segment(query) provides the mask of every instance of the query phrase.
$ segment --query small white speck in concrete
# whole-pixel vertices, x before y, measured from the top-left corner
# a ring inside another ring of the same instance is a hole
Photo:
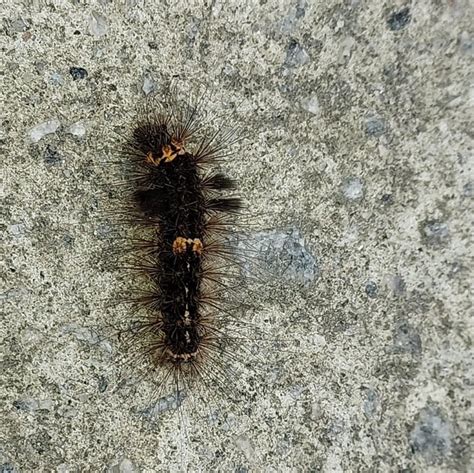
[[[317,96],[315,95],[311,95],[313,96],[307,97],[308,98],[302,100],[301,105],[303,109],[315,115],[319,114],[320,110],[319,102]]]
[[[49,79],[52,84],[59,86],[63,85],[64,81],[64,79],[62,75],[57,72],[52,72],[49,78]]]
[[[235,439],[235,443],[249,460],[253,458],[254,456],[254,447],[249,437],[244,434],[241,435],[240,435]]]
[[[351,37],[346,37],[341,43],[339,51],[338,63],[342,65],[346,63],[347,61],[351,56],[351,51],[355,44],[355,40]]]
[[[355,178],[350,178],[345,181],[343,185],[342,190],[344,197],[349,200],[358,200],[362,198],[364,193],[363,188],[363,183],[360,178],[354,177]]]
[[[106,17],[95,11],[93,11],[90,17],[89,26],[89,31],[91,35],[97,38],[101,38],[103,36],[107,34],[108,26],[107,22]]]
[[[122,460],[119,467],[120,473],[133,473],[134,471],[134,467],[132,463],[129,459],[126,458]]]
[[[29,135],[32,142],[35,143],[39,142],[43,137],[49,134],[55,133],[60,127],[60,123],[58,119],[54,118],[49,120],[48,120],[39,124],[35,126],[29,130]]]
[[[25,233],[25,225],[21,223],[18,223],[16,224],[9,225],[8,230],[10,234],[16,237],[18,237]]]
[[[84,137],[86,133],[86,129],[85,125],[82,121],[78,121],[70,126],[68,130],[69,133],[79,138],[83,138]]]
[[[449,235],[449,230],[448,225],[444,222],[439,222],[435,221],[431,222],[424,226],[423,230],[427,238],[441,240],[446,239]]]
[[[155,90],[155,83],[152,77],[148,75],[147,74],[144,78],[142,89],[145,95],[149,95],[151,93]]]
[[[127,458],[123,458],[123,459],[115,462],[111,465],[110,466],[108,470],[109,473],[132,473],[136,470],[132,462]]]

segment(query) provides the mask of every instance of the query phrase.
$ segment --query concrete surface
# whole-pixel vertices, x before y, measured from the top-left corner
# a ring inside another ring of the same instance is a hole
[[[2,84],[1,151],[5,179],[3,228],[5,243],[2,333],[2,410],[0,458],[1,472],[272,471],[472,471],[472,292],[472,106],[473,8],[470,0],[372,1],[271,0],[251,1],[58,1],[46,2],[1,2]],[[128,281],[112,268],[115,228],[103,214],[114,210],[112,195],[121,172],[107,162],[117,158],[117,133],[126,130],[139,100],[159,88],[172,75],[179,75],[192,86],[199,81],[210,85],[216,96],[212,106],[221,111],[238,105],[246,136],[238,154],[223,166],[236,179],[258,225],[249,232],[274,278],[260,291],[249,289],[243,316],[264,325],[269,340],[258,344],[260,362],[243,366],[234,401],[196,403],[194,409],[177,409],[172,389],[151,403],[153,384],[139,376],[140,367],[119,364],[121,345],[106,330],[111,320],[128,317],[127,309],[103,304]]]

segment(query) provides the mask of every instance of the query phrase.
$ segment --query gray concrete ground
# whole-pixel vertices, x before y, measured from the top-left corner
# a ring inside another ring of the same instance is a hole
[[[461,471],[472,471],[472,292],[472,106],[473,8],[470,0],[372,1],[271,0],[251,1],[58,1],[46,2],[1,2],[2,117],[0,143],[5,181],[2,230],[5,236],[2,335],[2,410],[0,458],[1,472],[158,471]],[[216,96],[213,106],[220,111],[237,104],[247,137],[237,154],[222,166],[240,182],[241,193],[259,222],[249,233],[273,277],[270,290],[249,291],[243,316],[264,325],[268,340],[260,344],[258,366],[242,366],[241,388],[249,398],[178,410],[169,389],[155,405],[148,402],[153,384],[141,378],[132,365],[119,366],[120,343],[104,334],[111,319],[129,316],[125,308],[105,306],[104,301],[127,282],[110,265],[114,228],[103,214],[115,208],[107,193],[114,190],[119,171],[106,163],[116,155],[118,135],[129,124],[137,102],[173,75],[210,85]],[[272,339],[289,339],[285,350]]]

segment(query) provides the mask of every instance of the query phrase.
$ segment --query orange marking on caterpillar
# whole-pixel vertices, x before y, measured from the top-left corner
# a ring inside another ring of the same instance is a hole
[[[187,239],[183,237],[178,237],[174,240],[173,245],[173,252],[174,254],[178,254],[185,253],[187,248]]]
[[[166,162],[170,162],[174,160],[176,158],[177,154],[175,150],[170,146],[169,145],[165,145],[164,147],[163,145],[162,152],[163,154],[161,160],[163,160]]]
[[[182,155],[186,153],[183,142],[172,138],[170,145],[164,145],[162,148],[162,157],[158,158],[154,156],[152,151],[148,151],[146,155],[145,162],[158,166],[162,162],[168,163],[173,161],[177,156]]]
[[[175,360],[182,360],[186,362],[193,358],[197,357],[199,350],[197,350],[191,353],[186,353],[178,354],[174,353],[169,349],[165,350],[171,358]]]
[[[198,254],[199,255],[201,254],[203,249],[203,245],[200,239],[196,238],[193,241],[192,251]]]
[[[149,151],[146,155],[145,163],[146,162],[150,164],[154,164],[153,165],[157,166],[161,160],[160,159],[156,160],[153,155],[153,152],[151,151]]]
[[[191,250],[199,255],[201,254],[203,249],[203,245],[200,239],[198,238],[193,239],[189,238],[187,239],[183,237],[178,237],[173,241],[172,249],[174,254],[181,254],[187,251],[188,246],[191,246]]]

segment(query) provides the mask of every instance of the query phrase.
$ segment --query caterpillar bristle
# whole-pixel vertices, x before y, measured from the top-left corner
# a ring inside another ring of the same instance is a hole
[[[219,191],[224,190],[232,190],[236,188],[236,184],[235,181],[220,173],[217,173],[206,177],[202,180],[202,185],[204,189]]]
[[[213,212],[236,212],[242,209],[242,204],[240,198],[227,197],[229,198],[214,198],[208,199],[205,203],[206,210],[208,213]]]

